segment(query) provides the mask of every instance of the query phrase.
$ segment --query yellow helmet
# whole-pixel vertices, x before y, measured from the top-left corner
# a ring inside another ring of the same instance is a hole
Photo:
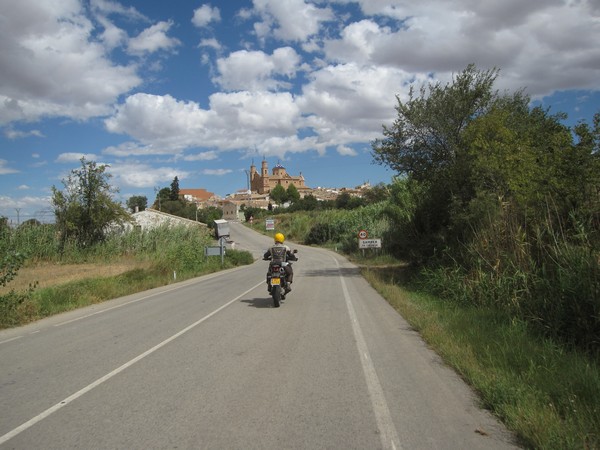
[[[285,239],[284,235],[281,233],[276,233],[274,237],[275,242],[278,243],[283,243]]]

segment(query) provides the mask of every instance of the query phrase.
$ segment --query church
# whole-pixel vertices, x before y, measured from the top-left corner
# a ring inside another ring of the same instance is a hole
[[[311,190],[306,186],[302,173],[296,177],[289,175],[284,167],[279,163],[273,168],[271,176],[269,174],[267,161],[263,159],[260,174],[256,169],[254,162],[250,167],[250,190],[255,193],[262,194],[267,194],[278,185],[281,185],[286,190],[290,185],[294,185],[301,195]]]

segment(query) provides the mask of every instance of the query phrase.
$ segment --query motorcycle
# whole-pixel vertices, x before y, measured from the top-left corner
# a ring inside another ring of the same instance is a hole
[[[281,300],[285,300],[288,286],[287,275],[285,269],[285,265],[291,265],[291,262],[276,262],[270,261],[267,276],[268,289],[273,299],[273,307],[280,307]],[[297,250],[293,250],[293,254],[297,253]],[[265,260],[269,260],[267,257]]]

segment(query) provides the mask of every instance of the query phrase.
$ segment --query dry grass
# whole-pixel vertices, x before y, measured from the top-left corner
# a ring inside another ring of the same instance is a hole
[[[49,287],[87,278],[103,278],[118,275],[137,268],[147,268],[149,264],[136,261],[123,259],[123,260],[107,263],[66,264],[46,263],[37,264],[33,266],[21,268],[15,278],[5,287],[0,286],[0,295],[5,294],[12,290],[21,291],[26,289],[32,284],[37,283],[37,288],[42,288]]]

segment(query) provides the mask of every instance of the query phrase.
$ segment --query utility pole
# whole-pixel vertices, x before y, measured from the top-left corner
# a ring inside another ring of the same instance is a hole
[[[248,207],[250,207],[251,197],[250,178],[250,173],[248,170],[244,170],[247,176],[247,193],[249,198],[248,199],[249,204]]]
[[[20,224],[20,212],[21,208],[15,208],[15,209],[17,213],[17,226],[21,225]]]
[[[154,188],[154,190],[157,195],[158,203],[159,207],[159,211],[161,211],[161,205],[160,190],[160,186],[158,186]]]

